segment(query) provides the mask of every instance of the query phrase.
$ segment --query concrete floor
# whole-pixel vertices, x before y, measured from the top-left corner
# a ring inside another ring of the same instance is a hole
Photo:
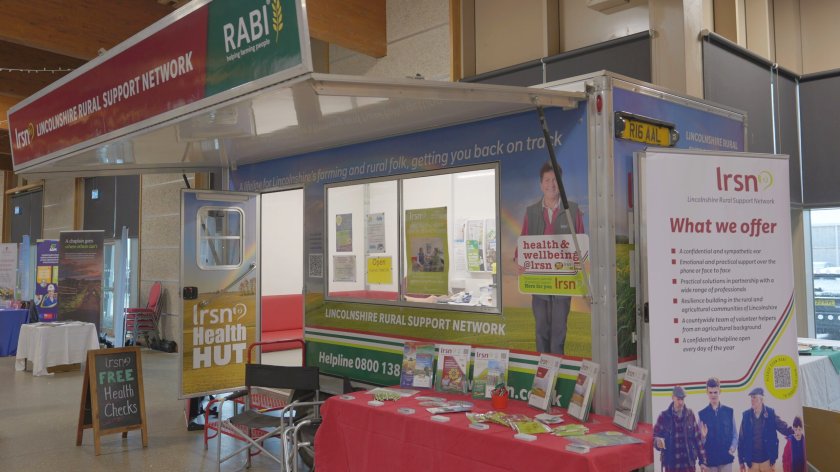
[[[216,444],[214,440],[204,451],[202,431],[187,431],[184,416],[185,401],[178,399],[178,355],[142,349],[144,386],[149,443],[147,448],[143,448],[139,430],[130,432],[125,440],[118,433],[101,438],[102,454],[95,456],[92,429],[85,430],[81,447],[75,445],[82,386],[82,371],[59,373],[49,376],[33,377],[30,372],[15,372],[14,357],[0,357],[0,428],[0,470],[6,472],[27,471],[103,471],[126,470],[184,471],[215,470]],[[255,456],[251,470],[279,470],[279,465],[263,457]],[[229,471],[244,469],[244,454],[225,463],[222,470]],[[284,363],[287,358],[300,360],[299,354],[264,356],[263,362]],[[280,448],[278,442],[272,439],[269,449],[275,451]],[[227,438],[222,442],[232,445],[236,442]]]

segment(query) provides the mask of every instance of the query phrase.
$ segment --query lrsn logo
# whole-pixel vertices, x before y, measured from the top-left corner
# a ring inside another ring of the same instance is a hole
[[[768,189],[773,186],[774,181],[773,174],[768,171],[761,171],[757,174],[750,174],[724,173],[720,167],[716,167],[717,189],[721,191],[748,192],[757,192]]]
[[[283,18],[280,0],[266,0],[266,4],[260,8],[250,11],[246,17],[239,17],[235,23],[228,23],[223,26],[224,43],[226,53],[242,48],[243,44],[247,47],[252,43],[260,40],[272,31],[276,33],[275,41],[279,40],[279,34],[283,27]],[[268,9],[270,3],[272,15],[269,18]]]
[[[14,130],[15,140],[15,146],[17,149],[21,149],[32,144],[32,139],[35,134],[34,130],[34,126],[31,122],[26,129],[19,131],[16,129]]]

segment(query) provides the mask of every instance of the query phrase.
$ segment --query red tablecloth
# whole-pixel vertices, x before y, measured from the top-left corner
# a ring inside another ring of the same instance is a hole
[[[585,455],[566,451],[567,439],[547,434],[539,434],[536,441],[528,442],[515,439],[513,429],[492,423],[486,431],[472,430],[464,413],[449,414],[450,421],[446,423],[432,422],[430,413],[413,397],[403,398],[395,402],[389,401],[377,408],[367,404],[374,396],[358,391],[350,401],[336,396],[328,400],[322,410],[324,420],[317,433],[315,444],[317,470],[324,472],[349,471],[369,472],[382,471],[445,471],[462,472],[479,470],[483,472],[522,471],[536,472],[543,471],[607,472],[632,470],[653,463],[652,425],[641,423],[635,433],[627,433],[645,441],[640,444],[595,448]],[[613,425],[611,418],[592,414],[587,424],[591,433],[613,430],[625,432]],[[417,394],[469,400],[475,404],[473,412],[481,413],[492,409],[489,400],[476,400],[461,396],[430,392]],[[505,413],[522,413],[533,417],[538,411],[519,401],[511,401]],[[402,407],[413,408],[417,412],[409,416],[397,412]],[[578,422],[560,409],[566,424]]]

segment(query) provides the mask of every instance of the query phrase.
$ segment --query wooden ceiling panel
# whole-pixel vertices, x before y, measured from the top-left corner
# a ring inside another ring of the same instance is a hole
[[[86,61],[12,43],[0,41],[0,67],[7,68],[43,70],[74,69],[83,65]],[[34,72],[0,71],[0,93],[15,97],[26,98],[67,74],[69,72]]]
[[[0,0],[0,39],[17,44],[85,60],[96,57],[100,48],[108,49],[130,37],[173,11],[173,7],[150,0]]]
[[[387,50],[386,15],[386,0],[312,0],[307,3],[307,14],[310,32],[310,36],[329,43],[333,43],[352,50],[377,58],[385,57]]]

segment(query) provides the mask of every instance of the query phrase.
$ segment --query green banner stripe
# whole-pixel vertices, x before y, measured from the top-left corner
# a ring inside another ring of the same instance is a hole
[[[354,340],[373,342],[395,346],[399,346],[401,350],[404,342],[395,341],[391,341],[379,339],[372,339],[361,334],[354,335],[346,334],[340,334],[335,331],[330,331],[329,333],[323,332],[308,332],[311,330],[307,330],[307,335],[313,335],[326,336],[345,339]]]
[[[351,348],[360,349],[385,353],[396,354],[402,356],[402,347],[398,350],[393,350],[385,348],[381,348],[370,346],[365,345],[363,346],[350,343],[326,340],[318,340],[319,343],[338,346],[342,346]]]

